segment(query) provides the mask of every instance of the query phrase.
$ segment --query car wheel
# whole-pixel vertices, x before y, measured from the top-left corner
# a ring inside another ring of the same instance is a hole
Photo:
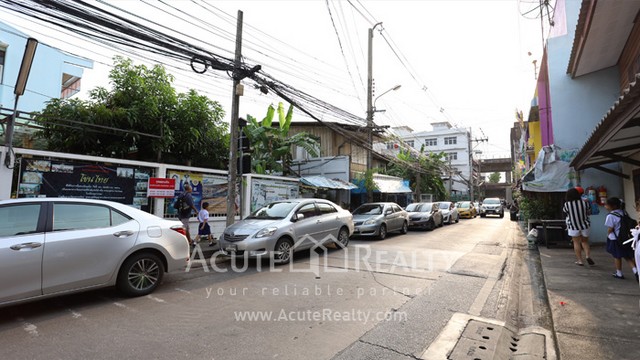
[[[408,225],[406,221],[405,222],[404,220],[403,225],[401,229],[401,234],[406,234],[408,231]]]
[[[501,213],[500,216],[500,218],[503,218],[504,217],[504,213]]]
[[[347,228],[343,227],[342,227],[339,232],[337,238],[335,242],[335,245],[337,249],[343,249],[347,247],[349,242],[349,234]]]
[[[430,219],[426,226],[427,230],[432,231],[436,228],[435,220],[434,219]]]
[[[126,296],[143,296],[149,294],[154,291],[163,279],[164,271],[164,267],[162,262],[159,257],[152,253],[139,253],[130,257],[124,262],[119,271],[116,283],[117,289]]]
[[[387,229],[385,224],[382,224],[379,229],[379,231],[378,238],[381,240],[385,239],[387,234]]]
[[[290,262],[292,256],[293,250],[293,243],[291,239],[284,237],[278,240],[274,248],[274,264],[286,264]]]

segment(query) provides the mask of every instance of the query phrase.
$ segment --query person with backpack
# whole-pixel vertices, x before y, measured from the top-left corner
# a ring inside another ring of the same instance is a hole
[[[625,279],[622,270],[622,259],[624,258],[632,269],[632,270],[638,282],[638,272],[634,258],[634,252],[629,244],[622,244],[631,237],[630,231],[635,225],[623,207],[622,201],[616,197],[611,197],[606,200],[605,208],[610,212],[605,219],[605,225],[608,229],[608,233],[606,249],[614,257],[614,264],[616,271],[613,275],[614,278],[621,279]]]
[[[189,227],[189,220],[193,212],[198,213],[198,210],[195,208],[192,195],[192,187],[188,184],[184,184],[184,192],[176,199],[177,205],[178,219],[182,222],[185,228],[187,238],[190,244],[194,246],[196,245],[196,241],[191,238]]]
[[[568,234],[572,239],[574,251],[577,261],[574,263],[579,266],[583,266],[582,255],[582,250],[584,249],[586,260],[590,265],[594,265],[595,263],[590,256],[589,236],[590,232],[589,206],[586,202],[582,200],[579,191],[575,188],[570,188],[565,195],[565,202],[563,206],[563,212],[566,218],[566,221]]]

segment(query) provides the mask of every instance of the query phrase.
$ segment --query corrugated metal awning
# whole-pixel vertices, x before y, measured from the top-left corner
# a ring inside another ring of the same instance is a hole
[[[395,177],[390,176],[376,175],[372,178],[377,187],[379,192],[391,194],[396,193],[412,193],[412,191],[403,179]]]
[[[308,176],[306,177],[301,177],[300,180],[303,184],[314,187],[332,189],[349,190],[357,188],[357,186],[353,184],[337,179],[331,179],[321,176]]]

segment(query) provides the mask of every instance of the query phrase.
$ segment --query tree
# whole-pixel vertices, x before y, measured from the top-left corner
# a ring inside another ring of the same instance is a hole
[[[498,172],[494,172],[489,175],[489,182],[492,183],[499,183],[501,178],[501,174]]]
[[[252,148],[251,165],[253,173],[264,174],[282,173],[285,175],[291,173],[290,165],[292,160],[292,146],[297,146],[306,150],[310,156],[315,157],[319,156],[319,143],[317,138],[305,132],[302,132],[290,135],[289,132],[293,114],[293,106],[290,105],[285,115],[283,103],[279,103],[277,110],[278,116],[278,127],[272,126],[276,110],[271,104],[268,108],[266,116],[260,121],[250,115],[247,116],[247,124],[244,130],[245,135],[249,138]]]
[[[173,78],[160,64],[149,68],[144,65],[134,65],[131,59],[114,57],[114,66],[109,75],[112,90],[100,86],[90,91],[89,100],[69,99],[52,99],[37,117],[44,127],[39,136],[47,140],[49,150],[110,157],[129,158],[151,161],[175,162],[223,168],[228,158],[228,126],[222,122],[224,112],[220,104],[192,90],[186,93],[177,93],[172,86]]]
[[[421,193],[433,194],[434,198],[439,199],[445,198],[446,192],[441,176],[444,165],[444,153],[426,153],[423,146],[418,155],[408,150],[401,150],[397,156],[400,162],[393,162],[386,168],[385,173],[388,175],[400,177],[409,180],[414,193]]]

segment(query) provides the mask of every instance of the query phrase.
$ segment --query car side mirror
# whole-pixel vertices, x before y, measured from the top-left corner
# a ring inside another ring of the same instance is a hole
[[[296,222],[304,219],[305,218],[304,214],[298,213],[299,214],[295,214],[292,218],[292,222]]]

